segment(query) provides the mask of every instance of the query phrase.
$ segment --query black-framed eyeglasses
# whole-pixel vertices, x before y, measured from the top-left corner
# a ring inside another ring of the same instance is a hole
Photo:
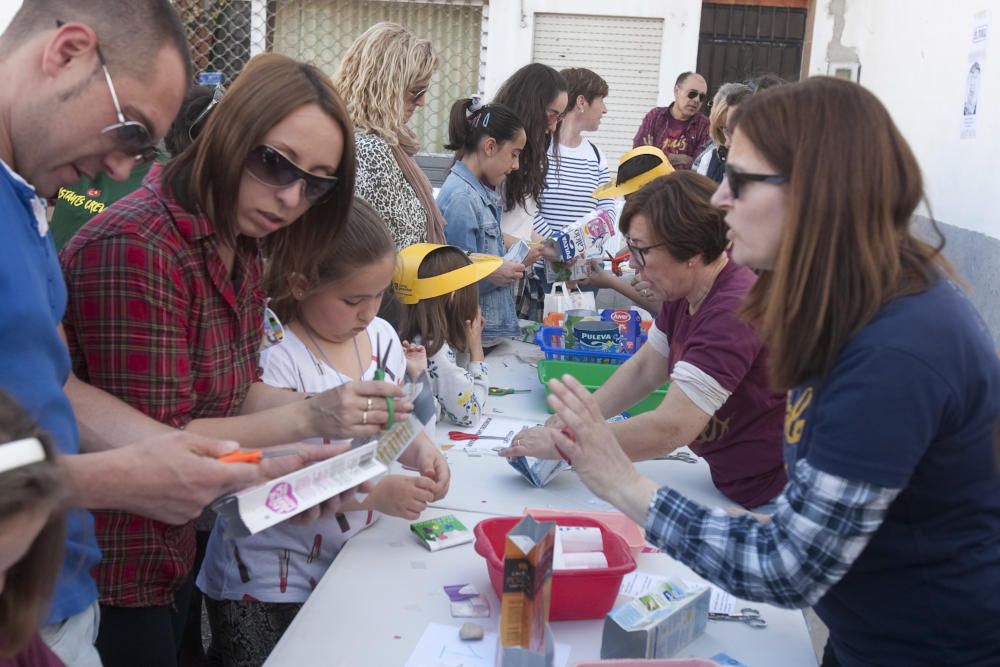
[[[300,180],[305,183],[305,198],[313,203],[323,200],[332,192],[339,180],[337,176],[319,176],[304,170],[276,149],[266,144],[262,144],[253,149],[246,162],[247,171],[257,180],[265,185],[276,188],[284,188]]]
[[[637,246],[632,243],[630,239],[626,239],[626,246],[631,254],[630,263],[633,263],[637,269],[643,269],[646,265],[646,253],[655,248],[666,246],[667,242],[663,242],[643,247]]]
[[[691,100],[698,98],[700,102],[705,103],[707,99],[707,94],[699,91],[695,89],[690,89],[686,94],[687,98]]]
[[[728,162],[724,168],[725,178],[728,183],[730,191],[734,199],[739,199],[741,189],[747,184],[753,182],[760,182],[778,185],[787,183],[788,179],[784,176],[776,174],[763,174],[742,172],[735,169]]]
[[[137,165],[149,163],[156,157],[157,151],[152,139],[152,135],[148,127],[143,122],[127,119],[122,108],[104,56],[98,43],[95,48],[107,84],[111,95],[118,122],[101,129],[101,134],[110,138],[118,151],[133,156]],[[57,20],[56,25],[61,28],[64,24],[63,20]]]
[[[225,91],[224,87],[220,84],[215,86],[211,100],[206,106],[190,124],[188,130],[189,139],[193,142],[200,132],[203,124],[212,110],[221,100],[224,95]]]

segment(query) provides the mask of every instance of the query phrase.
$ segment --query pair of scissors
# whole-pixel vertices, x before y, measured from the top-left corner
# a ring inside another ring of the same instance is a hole
[[[504,388],[492,386],[488,388],[488,396],[505,396],[514,394],[529,393],[533,390],[529,389],[524,389]]]
[[[630,252],[627,250],[621,252],[616,256],[612,256],[610,252],[606,251],[606,255],[611,264],[611,269],[613,274],[620,277],[624,274],[621,265],[630,259]]]
[[[742,608],[738,614],[734,614],[718,612],[710,612],[707,617],[711,620],[721,620],[741,622],[745,623],[751,627],[761,629],[767,627],[767,622],[760,615],[759,610],[752,608]]]
[[[236,450],[228,454],[217,457],[218,461],[226,463],[246,463],[257,464],[261,463],[263,459],[281,457],[286,456],[299,455],[300,451],[293,449],[286,450]]]
[[[387,372],[386,368],[386,364],[393,342],[391,339],[384,353],[382,352],[380,336],[376,336],[376,369],[374,375],[374,379],[378,381],[385,381]],[[392,397],[386,397],[388,415],[388,419],[385,428],[389,428],[394,422],[394,401]]]
[[[487,439],[506,440],[506,436],[488,436],[471,433],[467,433],[459,431],[449,431],[448,434],[449,439],[453,441],[468,441],[482,439]]]
[[[695,457],[687,452],[676,452],[660,457],[660,460],[674,460],[692,464],[694,464],[698,461]]]

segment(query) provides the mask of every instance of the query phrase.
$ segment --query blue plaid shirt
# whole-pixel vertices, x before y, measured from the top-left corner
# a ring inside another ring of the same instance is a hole
[[[646,523],[647,539],[706,579],[741,598],[787,607],[810,607],[845,575],[881,524],[890,505],[901,491],[864,482],[849,480],[822,472],[802,459],[789,468],[789,483],[776,501],[777,509],[768,522],[749,515],[734,516],[721,509],[709,509],[666,487],[660,489],[653,497]]]

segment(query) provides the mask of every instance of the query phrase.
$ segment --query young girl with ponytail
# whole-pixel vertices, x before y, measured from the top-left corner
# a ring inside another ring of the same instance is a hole
[[[445,234],[449,243],[467,251],[503,257],[507,251],[500,228],[502,205],[497,189],[505,180],[508,174],[519,167],[519,156],[525,145],[526,136],[522,121],[507,107],[500,104],[483,105],[477,97],[455,101],[451,111],[447,149],[454,150],[456,160],[437,198],[437,204],[446,221]],[[518,261],[507,260],[496,272],[479,282],[479,300],[485,322],[483,339],[518,335],[519,329],[515,308],[514,285],[525,273],[525,265]]]

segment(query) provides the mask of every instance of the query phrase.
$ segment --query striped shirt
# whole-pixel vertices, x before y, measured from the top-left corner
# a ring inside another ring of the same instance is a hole
[[[614,198],[596,199],[592,196],[594,189],[609,182],[609,173],[604,156],[597,147],[585,138],[578,147],[573,148],[560,144],[558,159],[553,155],[551,146],[549,150],[549,168],[546,180],[546,186],[540,197],[538,211],[533,222],[533,231],[544,237],[554,237],[568,225],[573,223],[596,208],[609,211],[614,222],[616,211]]]

